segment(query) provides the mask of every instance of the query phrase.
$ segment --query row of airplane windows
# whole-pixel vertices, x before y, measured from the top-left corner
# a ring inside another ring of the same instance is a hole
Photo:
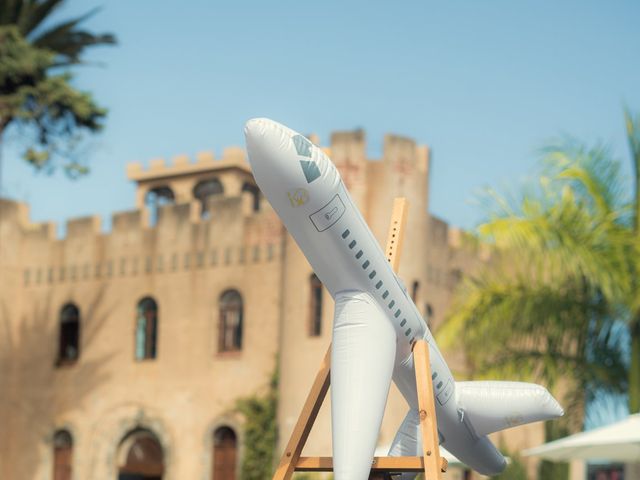
[[[359,248],[355,254],[355,258],[359,260],[364,256],[364,251]],[[349,249],[354,250],[357,245],[357,241],[353,238],[348,245]],[[367,270],[370,265],[370,261],[365,258],[362,264],[362,269]],[[346,241],[351,233],[349,229],[346,229],[341,236]],[[377,273],[375,269],[373,269],[369,274],[369,279],[372,280],[376,277]],[[393,310],[396,302],[392,298],[388,304],[388,309]],[[376,290],[380,290],[383,286],[383,281],[379,280],[375,285]],[[397,320],[402,312],[398,307],[393,315]],[[389,295],[389,291],[385,289],[381,296],[386,300]],[[409,327],[405,332],[405,336],[409,337],[413,331]],[[403,317],[399,326],[404,327],[407,322],[406,318]],[[413,337],[410,342],[413,343],[414,339]]]

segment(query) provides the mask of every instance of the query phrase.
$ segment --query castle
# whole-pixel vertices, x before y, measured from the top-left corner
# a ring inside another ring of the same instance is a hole
[[[243,420],[236,407],[238,399],[264,392],[274,372],[279,376],[277,420],[280,452],[285,445],[331,337],[333,304],[302,254],[256,186],[241,148],[228,148],[219,160],[204,152],[193,161],[182,155],[168,163],[152,159],[148,168],[130,163],[126,175],[137,184],[135,210],[113,214],[111,232],[103,233],[97,216],[69,220],[64,239],[55,238],[56,225],[30,223],[26,204],[0,199],[0,479],[123,479],[238,479],[243,450]],[[463,247],[463,233],[428,213],[429,149],[403,137],[386,135],[381,160],[368,159],[363,131],[333,133],[328,151],[377,239],[384,243],[394,197],[405,196],[410,202],[406,239],[399,273],[429,325],[435,329],[443,319],[459,278],[484,260],[483,252]],[[326,455],[331,451],[329,402],[327,398],[304,453]],[[389,445],[406,411],[405,402],[393,386],[378,445]],[[512,449],[542,442],[541,426],[529,426],[508,434]],[[446,354],[453,371],[465,370],[460,352]]]

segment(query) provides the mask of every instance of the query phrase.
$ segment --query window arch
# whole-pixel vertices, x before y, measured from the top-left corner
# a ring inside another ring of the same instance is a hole
[[[200,217],[207,220],[210,216],[209,205],[208,206],[209,200],[212,196],[224,193],[223,185],[217,178],[203,180],[197,183],[193,190],[193,195],[200,203]]]
[[[122,441],[119,448],[118,458],[119,480],[161,480],[164,474],[164,452],[161,444],[155,434],[148,430],[140,428],[132,431]]]
[[[213,450],[213,457],[212,480],[236,480],[237,458],[237,437],[233,429],[227,426],[223,426],[216,429],[214,433]]]
[[[310,300],[309,333],[310,336],[320,336],[322,331],[322,311],[323,291],[323,287],[322,283],[314,272],[310,277]]]
[[[59,430],[54,433],[53,440],[53,480],[71,480],[72,476],[73,442],[73,438],[68,430]]]
[[[138,302],[136,312],[135,339],[135,354],[136,360],[156,359],[157,347],[158,309],[156,301],[151,297],[144,297]]]
[[[158,212],[160,208],[165,205],[175,204],[175,196],[173,191],[169,186],[163,185],[150,189],[145,196],[145,206],[149,209],[150,215],[149,221],[152,226],[156,224],[158,219]]]
[[[58,365],[73,364],[79,359],[80,319],[80,313],[78,307],[72,303],[68,303],[62,307],[59,320],[59,344],[57,362]]]
[[[236,290],[228,290],[221,295],[219,305],[219,352],[225,352],[240,351],[242,347],[243,319],[243,301],[240,293]]]

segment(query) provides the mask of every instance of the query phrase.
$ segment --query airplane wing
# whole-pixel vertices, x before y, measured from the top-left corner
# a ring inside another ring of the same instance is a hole
[[[344,291],[336,294],[331,366],[331,395],[334,474],[336,478],[368,478],[391,382],[396,348],[396,334],[390,321],[368,292]]]

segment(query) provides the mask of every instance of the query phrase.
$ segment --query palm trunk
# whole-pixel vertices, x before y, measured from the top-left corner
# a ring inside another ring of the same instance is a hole
[[[640,412],[640,310],[636,310],[632,315],[631,323],[629,329],[631,340],[631,362],[629,370],[629,407],[630,413],[636,413]],[[634,197],[633,226],[636,237],[640,238],[640,136],[639,125],[637,125],[638,117],[634,119],[630,112],[626,111],[625,116],[627,131],[627,136],[630,146],[635,179],[634,192]],[[640,289],[638,282],[638,272],[634,272],[634,282],[632,294],[636,298]]]
[[[3,141],[3,134],[6,126],[6,122],[2,121],[1,123],[0,121],[0,199],[2,198],[3,194],[3,181],[2,183],[3,177],[2,175],[3,171],[2,153]]]
[[[631,362],[629,370],[629,410],[631,414],[640,412],[640,317],[637,313],[636,315],[630,329],[631,343]]]
[[[569,464],[565,462],[555,462],[544,460],[539,464],[538,477],[539,480],[567,480],[569,477]],[[563,422],[556,420],[545,422],[545,442],[548,442],[562,438],[569,434],[569,430]]]

